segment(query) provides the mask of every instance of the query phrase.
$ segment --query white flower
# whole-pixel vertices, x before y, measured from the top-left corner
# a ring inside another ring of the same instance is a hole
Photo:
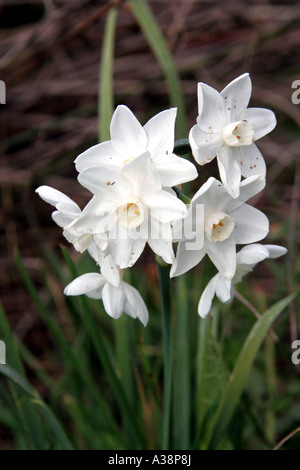
[[[198,306],[198,312],[201,317],[205,317],[209,313],[214,295],[218,297],[221,302],[225,303],[232,300],[234,293],[234,285],[240,282],[243,276],[253,270],[254,266],[259,262],[267,258],[277,258],[283,255],[287,252],[286,248],[275,245],[268,245],[254,244],[243,247],[237,255],[237,260],[236,273],[232,279],[227,279],[219,273],[212,278],[207,285],[200,299]]]
[[[147,323],[149,316],[147,308],[142,298],[136,289],[121,279],[117,287],[111,284],[102,274],[96,273],[86,273],[72,281],[64,290],[65,295],[71,296],[75,296],[84,294],[93,299],[102,299],[105,310],[113,319],[118,319],[122,314],[124,312],[133,318],[138,318],[145,327]]]
[[[187,211],[186,206],[176,197],[171,193],[162,189],[161,181],[151,162],[150,155],[146,152],[133,160],[121,169],[115,166],[99,166],[85,169],[78,177],[79,182],[95,195],[83,210],[81,216],[64,229],[66,238],[75,229],[75,233],[90,234],[96,237],[102,234],[107,233],[110,252],[116,264],[122,269],[134,264],[142,252],[146,243],[168,263],[173,263],[174,257],[172,244],[173,240],[171,222],[180,219],[186,215]]]
[[[79,233],[74,229],[68,230],[64,230],[63,234],[68,241],[73,244],[74,247],[77,251],[82,252],[88,249],[89,253],[96,262],[96,263],[101,265],[102,272],[113,285],[118,286],[120,281],[119,272],[115,263],[111,255],[106,253],[108,242],[106,233],[94,236],[89,233]],[[52,218],[58,226],[64,228],[76,220],[81,214],[81,210],[75,202],[63,193],[49,186],[43,185],[35,190],[42,199],[56,208],[56,210],[51,214]]]
[[[55,221],[57,225],[63,228],[68,225],[79,217],[81,213],[81,210],[77,204],[71,199],[67,196],[61,192],[49,186],[43,185],[36,189],[36,191],[41,198],[48,203],[55,207],[57,209],[51,215],[53,220]],[[90,245],[93,241],[93,237],[89,234],[79,234],[74,231],[71,243],[72,243],[77,251],[85,251]]]
[[[187,228],[194,225],[194,239],[184,239],[179,243],[175,261],[171,269],[171,276],[177,276],[184,273],[198,264],[207,252],[211,260],[223,276],[230,279],[234,276],[236,269],[236,244],[246,244],[255,242],[264,238],[269,230],[269,223],[267,217],[257,209],[244,202],[262,190],[265,185],[265,179],[257,175],[246,179],[240,184],[240,196],[234,200],[226,191],[224,187],[219,181],[212,177],[200,188],[191,201],[191,205],[184,223]],[[201,205],[203,209],[203,217],[195,220],[194,205]],[[197,237],[197,233],[202,233],[203,237]],[[175,226],[175,233],[177,228],[178,222]]]
[[[190,130],[189,139],[193,155],[196,161],[201,165],[208,164],[216,155],[221,179],[228,193],[235,198],[239,196],[239,184],[241,180],[241,176],[248,177],[256,174],[265,177],[266,169],[263,157],[254,142],[273,130],[276,124],[275,114],[270,110],[262,108],[247,108],[251,93],[251,80],[247,73],[235,79],[220,93],[211,87],[203,83],[198,83],[198,111],[197,124]]]
[[[92,147],[78,156],[75,161],[76,169],[80,173],[89,168],[101,165],[113,165],[121,168],[142,154],[148,151],[151,157],[151,160],[156,169],[161,180],[162,186],[169,187],[193,180],[197,177],[197,171],[194,165],[190,162],[173,154],[174,142],[175,123],[177,108],[172,108],[164,111],[158,114],[148,121],[143,128],[131,111],[125,105],[120,105],[116,109],[113,115],[110,126],[111,140],[99,144]]]

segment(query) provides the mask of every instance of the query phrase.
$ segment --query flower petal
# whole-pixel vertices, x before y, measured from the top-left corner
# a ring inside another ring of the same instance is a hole
[[[96,194],[104,189],[109,189],[111,185],[118,184],[120,177],[121,168],[114,165],[105,166],[104,164],[94,167],[90,167],[84,170],[78,175],[78,179],[79,183],[90,191],[94,194]]]
[[[267,244],[263,246],[268,250],[269,256],[269,258],[277,258],[287,253],[288,250],[284,247],[280,246]]]
[[[166,158],[155,161],[155,167],[158,172],[161,179],[162,186],[166,187],[170,187],[194,180],[198,175],[196,168],[193,163],[186,159],[177,156],[173,154]]]
[[[191,147],[193,156],[198,164],[204,165],[214,159],[217,154],[218,150],[222,144],[223,141],[221,133],[209,133],[202,131],[196,123],[191,129],[189,135],[189,140]]]
[[[266,174],[266,165],[262,155],[257,146],[253,143],[252,145],[234,148],[233,150],[236,156],[236,159],[240,166],[241,174],[246,178],[255,175],[259,175],[265,178]]]
[[[236,162],[235,154],[232,149],[233,148],[223,145],[218,151],[217,159],[220,175],[221,180],[223,184],[229,195],[235,199],[239,196],[241,177],[241,172],[240,165]]]
[[[238,199],[234,199],[230,198],[227,202],[227,212],[229,213],[234,210],[243,205],[243,203],[263,190],[266,184],[265,178],[258,175],[254,175],[247,178],[241,182],[240,187],[240,194]]]
[[[220,276],[221,278],[220,274],[217,274],[210,280],[203,292],[200,298],[198,306],[198,313],[202,318],[206,317],[209,312],[211,308],[212,301],[215,295],[217,283],[218,283]]]
[[[158,158],[162,158],[167,157],[172,154],[174,145],[175,129],[175,121],[177,112],[177,108],[172,108],[161,112],[156,115],[149,120],[144,127],[148,139],[147,150],[151,153],[151,157],[154,161]]]
[[[191,241],[183,241],[178,244],[178,246],[175,260],[171,268],[170,277],[174,277],[183,274],[191,269],[197,265],[202,260],[206,253],[206,251],[204,248],[197,250],[188,249],[187,244],[191,244]]]
[[[126,299],[125,294],[123,287],[123,283],[121,283],[119,287],[115,287],[108,283],[105,283],[102,292],[102,299],[105,310],[108,315],[115,319],[117,319],[121,316],[123,312]]]
[[[223,303],[230,301],[231,297],[231,293],[232,281],[222,276],[220,276],[216,286],[216,294],[219,300]]]
[[[268,109],[262,108],[248,108],[245,112],[243,119],[249,121],[252,126],[254,133],[253,140],[257,140],[264,136],[270,132],[275,128],[277,122],[274,112]]]
[[[234,275],[236,268],[236,243],[233,237],[231,235],[229,238],[223,241],[214,243],[205,242],[205,246],[207,253],[211,260],[218,270],[222,276],[226,277],[231,280]]]
[[[247,108],[250,98],[252,89],[251,80],[249,74],[245,73],[235,79],[226,86],[220,93],[225,103],[225,109],[227,116],[228,122],[232,122],[237,121],[244,118],[244,114]]]
[[[110,239],[109,243],[111,251],[112,256],[116,264],[122,269],[133,266],[143,251],[146,243],[146,240],[140,236],[139,232],[135,232],[135,237],[130,238],[130,232],[117,225],[116,230],[110,233]]]
[[[204,83],[200,82],[197,87],[198,101],[198,111],[197,124],[201,130],[207,133],[221,133],[223,129],[226,124],[226,114],[224,108],[224,102],[221,96],[218,91]]]
[[[79,214],[81,211],[78,205],[71,199],[63,193],[51,187],[44,185],[39,187],[34,191],[44,200],[44,201],[50,204],[55,207],[56,207],[58,203],[63,203],[73,208],[73,211]]]
[[[151,221],[151,228],[148,240],[148,243],[150,247],[157,255],[161,256],[166,263],[172,264],[175,258],[173,247],[173,241],[171,225],[169,224],[162,224],[153,218]]]
[[[163,223],[174,221],[183,218],[187,213],[187,209],[185,204],[180,200],[176,197],[169,193],[163,190],[159,191],[156,191],[143,199],[148,208],[150,217],[158,220]]]
[[[123,162],[124,158],[119,154],[110,141],[106,141],[91,147],[79,155],[74,161],[76,169],[79,173],[91,167],[94,167],[100,165],[110,165],[121,166]]]
[[[135,157],[146,151],[147,144],[147,140],[146,132],[129,108],[123,105],[119,105],[116,109],[112,117],[110,128],[111,138],[112,143],[116,150],[123,156],[130,158]]]
[[[269,231],[269,222],[267,217],[262,212],[255,208],[247,204],[243,204],[242,206],[238,208],[234,211],[230,213],[230,217],[234,218],[235,222],[235,226],[233,234],[237,244],[244,244],[253,243],[258,241],[266,237]]]
[[[64,294],[70,296],[75,296],[84,294],[89,296],[93,295],[92,299],[93,298],[101,298],[102,287],[106,281],[103,276],[98,273],[87,273],[81,276],[80,276],[71,282],[64,290]]]
[[[237,264],[254,265],[263,260],[267,258],[269,254],[268,250],[265,245],[257,244],[253,244],[243,247],[237,254]]]
[[[125,313],[126,313],[134,318],[138,318],[145,327],[148,322],[149,316],[148,310],[139,292],[133,287],[127,283],[123,282],[123,286],[126,298],[125,308],[124,309]]]

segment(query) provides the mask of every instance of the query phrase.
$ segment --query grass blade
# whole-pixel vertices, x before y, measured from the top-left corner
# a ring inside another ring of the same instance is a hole
[[[211,436],[210,448],[213,449],[217,448],[218,444],[226,429],[234,412],[240,398],[244,386],[257,352],[271,325],[280,314],[295,298],[295,293],[278,302],[262,315],[260,319],[256,321],[249,334],[244,344],[220,401],[217,411],[213,420]]]

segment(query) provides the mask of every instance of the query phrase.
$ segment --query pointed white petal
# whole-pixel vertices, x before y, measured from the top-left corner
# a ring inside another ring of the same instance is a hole
[[[235,226],[233,234],[237,244],[244,244],[253,243],[258,241],[266,237],[269,231],[269,222],[267,217],[262,212],[255,208],[247,204],[243,204],[243,205],[234,211],[230,213],[230,217],[232,217],[235,221]]]
[[[192,243],[189,241],[183,241],[178,244],[178,246],[175,260],[171,268],[170,275],[172,277],[178,276],[188,271],[197,265],[202,260],[206,253],[206,251],[204,248],[196,250],[187,249],[187,244]]]
[[[140,233],[135,230],[135,233],[126,230],[119,226],[117,226],[115,231],[110,232],[110,239],[109,244],[112,256],[116,264],[122,269],[133,266],[143,251],[146,243],[145,239],[141,237]]]
[[[249,199],[257,194],[265,188],[266,182],[265,178],[258,175],[254,175],[247,178],[241,182],[240,187],[240,194],[238,198],[234,199],[230,198],[227,202],[227,212],[229,213],[241,206]]]
[[[284,247],[280,246],[267,244],[263,246],[268,250],[269,258],[277,258],[287,253],[288,250]]]
[[[231,196],[235,199],[239,196],[241,176],[241,171],[240,166],[237,162],[235,157],[235,153],[233,152],[232,148],[224,145],[219,148],[217,158],[221,181],[223,182],[224,186],[229,194]]]
[[[273,111],[263,108],[248,108],[244,114],[243,119],[249,121],[252,126],[254,133],[253,140],[257,140],[264,136],[270,132],[275,128],[276,124],[276,117]]]
[[[158,174],[153,162],[151,160],[149,152],[145,152],[124,166],[122,173],[132,184],[132,193],[138,196],[142,197],[147,194],[162,188],[162,185]]]
[[[172,264],[175,258],[172,241],[172,234],[171,227],[169,233],[164,235],[168,235],[168,237],[156,238],[150,238],[148,239],[148,243],[153,252],[162,257],[165,262],[169,264]],[[165,229],[164,232],[166,232]]]
[[[101,298],[101,294],[102,288],[105,282],[106,282],[103,276],[98,273],[87,273],[81,276],[80,276],[71,282],[64,290],[64,294],[70,296],[75,296],[84,294],[88,295],[92,292],[96,291],[95,294],[99,296],[93,298]]]
[[[175,127],[175,121],[177,112],[177,108],[172,108],[161,112],[156,115],[149,120],[144,127],[148,139],[147,150],[151,153],[151,157],[154,161],[158,158],[162,158],[167,157],[172,154],[174,145]]]
[[[115,319],[117,319],[121,316],[123,312],[126,299],[125,294],[123,287],[123,283],[121,283],[119,287],[115,287],[108,283],[106,283],[103,288],[102,293],[102,299],[105,310],[108,315]]]
[[[194,180],[198,175],[196,168],[193,163],[186,159],[177,156],[173,154],[171,156],[164,159],[161,159],[154,162],[156,170],[157,170],[161,179],[162,186],[166,187],[170,187]]]
[[[53,211],[51,215],[52,218],[59,227],[63,228],[69,224],[74,220],[74,217],[71,217],[62,213],[59,211]]]
[[[221,133],[209,133],[202,131],[196,123],[191,129],[189,135],[189,140],[191,147],[193,156],[198,164],[203,165],[208,163],[214,159],[220,146],[222,145],[223,141]]]
[[[200,82],[197,89],[198,99],[198,111],[197,124],[201,130],[207,133],[221,133],[223,129],[226,124],[226,114],[224,108],[224,102],[221,96],[218,91],[211,87],[206,84]]]
[[[62,203],[67,204],[70,208],[70,206],[73,207],[73,211],[76,212],[80,213],[81,211],[78,205],[71,199],[67,196],[61,192],[51,187],[44,185],[37,188],[35,192],[46,202],[50,204],[55,207],[56,207],[58,203]]]
[[[226,277],[230,279],[234,276],[236,268],[236,248],[235,241],[232,236],[225,240],[214,243],[206,242],[205,245],[207,253],[211,260],[214,264],[222,276]]]
[[[101,249],[98,248],[98,261],[100,266],[101,272],[101,273],[109,283],[113,285],[114,287],[118,287],[120,284],[120,273],[118,268],[111,254],[107,254],[103,253]]]
[[[122,156],[130,158],[137,156],[146,151],[147,143],[147,137],[145,131],[134,115],[129,109],[129,108],[123,105],[119,105],[114,112],[111,122],[110,128],[112,144]]]
[[[121,166],[123,162],[123,158],[116,150],[110,141],[107,141],[93,146],[79,155],[74,161],[76,169],[79,173],[91,167],[94,167],[100,165],[110,165]]]
[[[203,292],[200,299],[198,306],[198,313],[202,318],[206,317],[209,312],[211,308],[212,301],[215,295],[216,289],[217,284],[220,277],[221,277],[219,273],[210,280]]]
[[[246,111],[250,98],[252,89],[251,80],[249,74],[245,73],[235,79],[231,82],[222,90],[221,95],[224,100],[225,104],[225,109],[227,116],[228,122],[232,122],[237,121],[244,118],[244,112]]]
[[[187,215],[187,209],[185,204],[180,200],[164,190],[160,190],[148,195],[144,198],[144,202],[148,208],[150,217],[158,220],[163,223],[174,221],[182,218]]]
[[[84,170],[78,175],[78,179],[79,183],[90,191],[94,194],[110,188],[110,187],[114,185],[118,185],[120,177],[121,172],[121,168],[113,165],[106,166],[104,165],[100,165],[96,167],[90,167]]]
[[[222,276],[220,276],[216,286],[216,294],[219,300],[224,303],[230,301],[231,297],[231,291],[232,281]]]
[[[237,257],[237,264],[254,265],[261,261],[265,259],[269,256],[269,254],[268,250],[265,245],[257,244],[252,244],[244,247],[238,252]]]
[[[138,318],[145,327],[148,322],[149,316],[148,310],[139,292],[133,287],[127,283],[123,282],[123,286],[126,298],[126,301],[124,310],[126,313],[134,318]]]
[[[262,155],[257,146],[253,143],[252,145],[234,148],[233,151],[235,155],[236,160],[239,164],[242,175],[246,178],[255,175],[259,175],[265,178],[266,174],[266,165]]]

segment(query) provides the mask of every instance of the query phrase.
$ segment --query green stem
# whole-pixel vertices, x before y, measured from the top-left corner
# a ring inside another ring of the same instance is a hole
[[[170,432],[171,410],[172,384],[172,322],[171,299],[171,290],[170,267],[157,261],[162,309],[163,346],[164,356],[164,379],[163,394],[164,398],[163,407],[163,418],[162,441],[162,449],[167,451],[170,447]]]

